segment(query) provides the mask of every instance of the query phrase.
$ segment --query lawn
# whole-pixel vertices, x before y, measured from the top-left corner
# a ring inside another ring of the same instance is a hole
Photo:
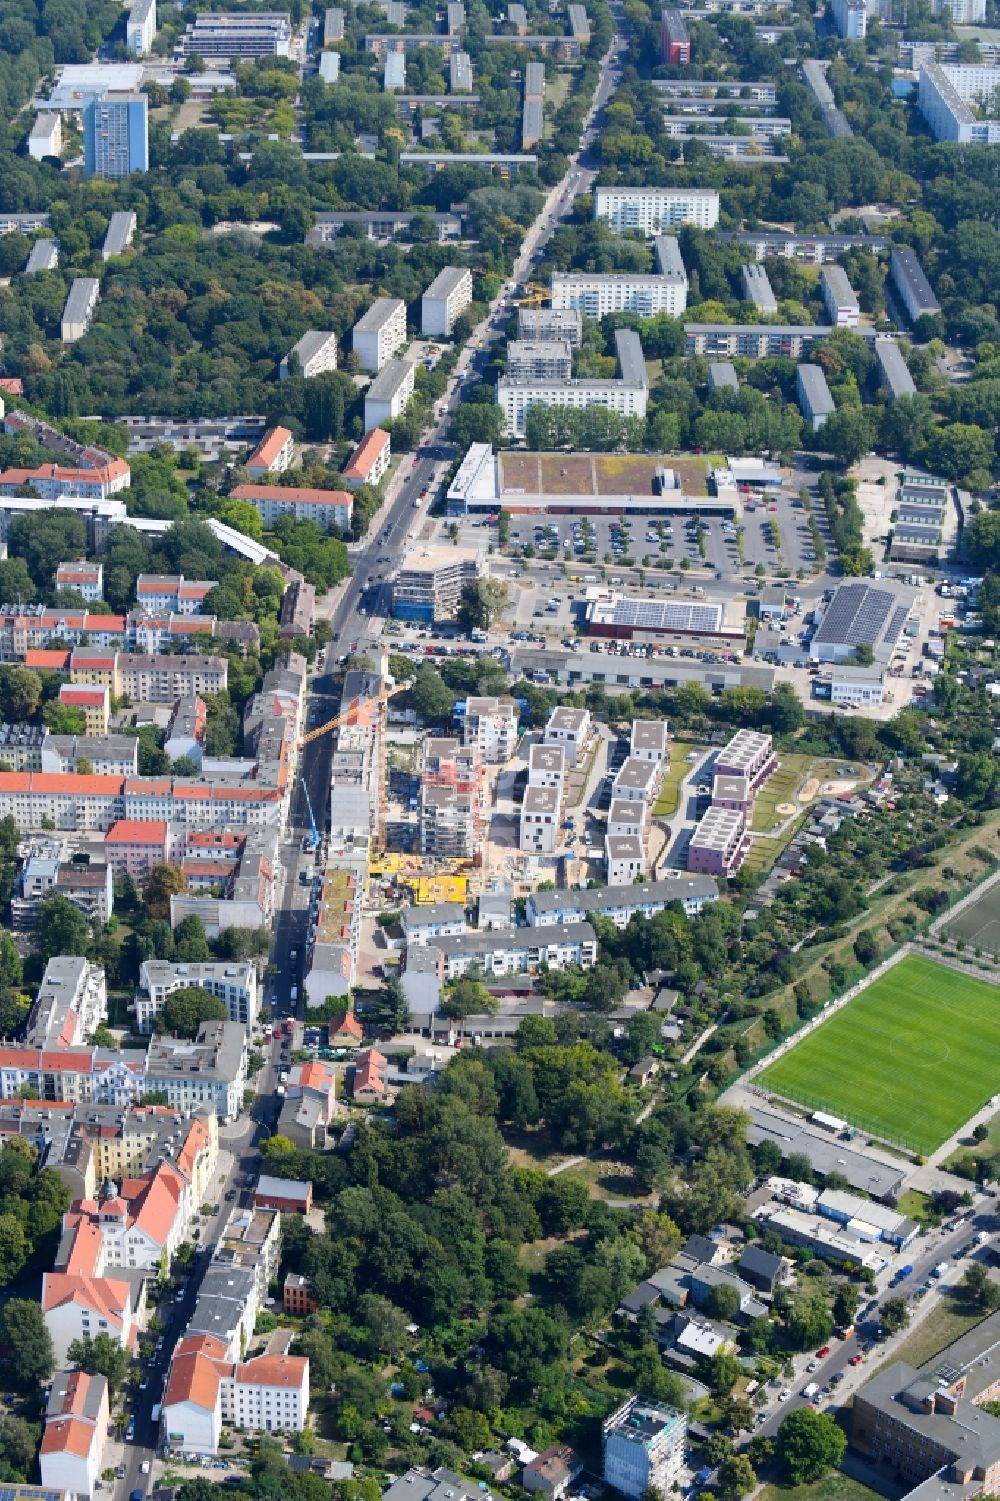
[[[869,1132],[924,1154],[932,1151],[962,1126],[994,1094],[1000,1065],[1000,1010],[997,987],[923,958],[908,955],[758,1077],[763,1086],[800,1103],[838,1115]]]
[[[917,1369],[932,1360],[962,1335],[982,1321],[984,1315],[979,1311],[973,1311],[959,1297],[954,1290],[947,1289],[937,1304],[918,1323],[914,1330],[895,1351],[890,1362],[884,1362],[873,1370],[871,1374],[896,1361],[903,1361]]]
[[[880,1494],[840,1471],[831,1471],[816,1482],[795,1486],[769,1484],[763,1487],[756,1501],[875,1501]]]
[[[957,1162],[969,1155],[976,1157],[991,1157],[1000,1152],[1000,1114],[996,1114],[986,1122],[988,1134],[982,1142],[974,1142],[971,1138],[966,1138],[964,1143],[943,1165],[946,1170],[952,1169]]]
[[[695,748],[689,742],[671,741],[670,748],[669,762],[660,791],[654,806],[654,816],[669,817],[677,811],[680,785],[684,777],[692,768],[695,763],[687,763],[684,758]]]

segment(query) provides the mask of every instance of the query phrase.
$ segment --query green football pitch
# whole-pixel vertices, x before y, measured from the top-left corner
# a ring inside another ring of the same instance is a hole
[[[916,956],[907,956],[758,1076],[756,1083],[793,1101],[837,1115],[863,1130],[926,1155],[943,1143],[1000,1089],[1000,988]]]

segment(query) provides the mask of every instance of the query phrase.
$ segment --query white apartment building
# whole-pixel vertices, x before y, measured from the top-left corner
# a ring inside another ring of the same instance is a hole
[[[671,1491],[683,1465],[687,1426],[684,1414],[676,1409],[646,1401],[639,1396],[632,1396],[606,1419],[602,1428],[604,1462],[603,1475],[607,1484],[633,1501],[637,1501],[650,1486],[666,1494]]]
[[[837,263],[822,266],[820,276],[823,298],[831,324],[837,327],[857,328],[860,321],[860,310],[858,298],[843,268]]]
[[[511,437],[524,437],[527,413],[535,406],[574,408],[580,410],[601,406],[625,416],[646,417],[648,388],[640,386],[629,386],[615,380],[579,380],[543,382],[513,381],[502,377],[497,384],[498,403],[503,411],[506,430]]]
[[[832,12],[834,21],[840,36],[849,40],[864,40],[867,30],[867,0],[832,0]]]
[[[269,531],[282,516],[314,521],[325,533],[335,530],[345,533],[350,532],[353,510],[353,497],[349,492],[308,487],[269,485],[265,483],[247,483],[236,486],[231,493],[233,498],[247,500],[254,506]]]
[[[126,43],[128,51],[137,56],[145,56],[151,51],[157,28],[156,0],[133,0],[126,24]]]
[[[519,830],[519,848],[522,852],[534,854],[552,854],[555,850],[559,825],[561,793],[559,787],[529,784],[525,789],[520,815]]]
[[[297,342],[281,362],[279,368],[279,378],[288,379],[292,357],[296,358],[301,376],[306,379],[337,369],[337,344],[336,335],[333,331],[309,330]]]
[[[47,1047],[83,1044],[108,1015],[105,971],[84,958],[75,956],[56,956],[49,960],[27,1022],[25,1041],[28,1046]]]
[[[46,1406],[45,1427],[39,1453],[40,1478],[43,1487],[90,1501],[98,1489],[109,1425],[109,1406],[107,1380],[104,1376],[76,1370],[60,1370],[55,1373]]]
[[[421,331],[424,336],[447,338],[451,335],[455,322],[472,301],[472,273],[467,267],[444,267],[423,294],[421,301]]]
[[[668,721],[664,719],[649,720],[638,719],[632,721],[629,755],[631,759],[649,761],[658,766],[662,766],[668,760],[670,739]]]
[[[653,917],[673,902],[679,902],[687,916],[695,916],[706,904],[719,900],[719,889],[713,878],[700,875],[676,875],[639,885],[629,884],[592,889],[561,890],[529,893],[526,903],[526,919],[529,926],[540,927],[578,923],[595,913],[608,918],[620,929],[625,929],[633,916]]]
[[[564,786],[567,764],[565,751],[562,745],[550,744],[535,744],[530,747],[528,761],[528,785],[553,788],[561,792]]]
[[[304,1430],[309,1400],[309,1362],[307,1357],[264,1354],[245,1361],[228,1361],[225,1342],[211,1333],[187,1333],[175,1348],[163,1397],[162,1427],[183,1450],[199,1454],[217,1454],[223,1426],[259,1432],[299,1432]]]
[[[565,382],[572,377],[572,350],[566,341],[530,340],[518,339],[507,344],[506,373],[509,379],[538,382]]]
[[[407,343],[406,316],[406,303],[400,298],[378,297],[353,327],[352,344],[362,369],[377,372]]]
[[[503,377],[497,382],[497,400],[503,411],[507,431],[514,436],[524,436],[527,412],[534,406],[568,407],[583,410],[595,406],[602,406],[626,416],[645,418],[648,399],[648,378],[639,335],[630,330],[620,329],[614,334],[620,375],[614,380],[521,381]]]
[[[800,406],[804,416],[814,432],[818,432],[836,409],[834,400],[828,386],[822,366],[810,363],[802,363],[797,368],[796,385]]]
[[[596,934],[590,922],[580,921],[542,927],[476,931],[458,935],[442,936],[431,947],[442,955],[442,978],[446,981],[460,978],[471,970],[487,975],[503,975],[537,971],[544,965],[551,969],[562,969],[572,965],[590,969],[596,964],[597,952]]]
[[[719,216],[719,193],[713,190],[697,189],[617,186],[596,188],[594,192],[594,219],[606,221],[613,230],[620,232],[631,229],[639,229],[648,236],[655,236],[684,224],[690,224],[703,229],[711,229],[717,225]]]
[[[577,765],[591,732],[591,716],[589,710],[557,706],[551,710],[543,735],[544,745],[561,747],[565,755],[567,765],[573,768]]]
[[[517,743],[518,729],[517,708],[513,699],[484,696],[469,696],[465,702],[464,711],[461,717],[463,745],[477,747],[483,761],[492,764],[503,764],[513,756]]]
[[[1000,66],[927,62],[920,69],[918,92],[918,106],[930,130],[937,141],[955,141],[967,144],[1000,145],[1000,118],[982,118],[971,106],[976,102],[993,100],[1000,85]]]
[[[415,388],[415,365],[406,359],[391,359],[382,368],[365,393],[364,406],[364,425],[366,433],[390,423],[404,412]]]
[[[63,311],[61,321],[61,339],[64,344],[74,343],[84,336],[88,329],[100,294],[100,282],[96,277],[74,278]]]
[[[646,876],[646,860],[643,838],[635,834],[613,835],[609,833],[605,838],[605,854],[606,878],[609,885],[628,885]]]
[[[55,586],[58,591],[67,590],[79,594],[88,604],[103,599],[103,564],[81,560],[60,563],[57,568],[55,578]]]
[[[582,316],[579,311],[559,310],[549,307],[536,308],[520,308],[518,315],[518,339],[525,341],[545,341],[566,342],[572,347],[579,347],[582,339]]]
[[[40,161],[48,156],[56,157],[60,155],[62,144],[62,118],[60,112],[44,111],[37,114],[29,136],[27,146],[28,156],[36,161]]]
[[[752,301],[763,318],[775,315],[778,310],[777,300],[770,283],[765,267],[756,262],[741,267],[741,281],[744,300]]]
[[[661,773],[660,764],[650,759],[644,759],[627,756],[615,776],[612,786],[612,798],[643,803],[650,801],[659,783]]]
[[[154,1018],[161,1013],[169,995],[182,988],[196,987],[207,991],[225,1003],[229,1020],[242,1024],[249,1032],[257,1016],[259,1002],[257,968],[252,962],[205,962],[177,963],[159,960],[147,960],[140,966],[139,987],[134,1000],[137,1030],[145,1033],[152,1032]]]
[[[607,835],[617,836],[634,835],[643,836],[646,828],[647,806],[645,802],[634,799],[628,799],[611,796],[607,822]]]
[[[688,285],[686,277],[634,274],[592,274],[580,272],[553,273],[551,291],[552,308],[556,310],[578,310],[588,317],[597,320],[611,313],[627,311],[645,317],[663,313],[678,317],[686,310]]]
[[[982,25],[986,18],[986,0],[932,0],[931,9],[934,15],[949,15],[954,25]]]

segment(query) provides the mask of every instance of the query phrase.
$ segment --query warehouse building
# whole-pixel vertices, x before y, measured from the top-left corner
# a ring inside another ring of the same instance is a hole
[[[916,597],[916,591],[888,579],[875,582],[856,580],[840,585],[827,605],[810,644],[810,656],[814,662],[842,663],[854,655],[859,644],[871,645],[875,662],[884,665],[889,662],[904,629]]]

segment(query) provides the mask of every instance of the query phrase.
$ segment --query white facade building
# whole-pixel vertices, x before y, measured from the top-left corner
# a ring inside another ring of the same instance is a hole
[[[445,267],[438,274],[423,294],[421,301],[421,331],[423,335],[433,337],[450,337],[455,322],[472,301],[472,276],[469,268]]]
[[[702,229],[711,229],[717,225],[719,216],[719,193],[713,190],[697,189],[617,186],[596,188],[594,194],[594,218],[608,223],[611,228],[619,232],[631,229],[639,229],[648,236],[654,236],[680,225],[689,224]]]
[[[519,847],[522,852],[537,854],[551,854],[555,851],[560,812],[560,789],[553,786],[533,785],[529,784],[525,790],[521,811],[519,829]]]
[[[57,112],[43,111],[37,115],[28,138],[27,148],[29,158],[39,161],[48,156],[59,157],[62,146],[62,124],[61,115]]]
[[[645,317],[663,313],[678,317],[686,310],[688,285],[686,277],[634,274],[593,274],[581,272],[556,272],[552,276],[551,301],[554,310],[578,310],[590,318],[597,320],[611,313],[626,311]]]
[[[464,714],[461,719],[463,744],[478,748],[482,761],[493,764],[503,764],[513,756],[517,743],[517,708],[513,699],[482,696],[473,696],[466,699]]]
[[[376,428],[384,427],[403,414],[413,393],[415,384],[415,365],[406,359],[391,359],[382,368],[365,393],[364,406],[364,424],[366,433]]]
[[[279,377],[286,380],[290,373],[290,362],[293,354],[298,361],[299,371],[303,378],[309,379],[323,373],[337,369],[337,345],[336,334],[332,331],[308,330],[297,342],[289,353],[283,358],[279,367]]]
[[[633,1396],[605,1420],[602,1431],[605,1482],[622,1494],[637,1501],[650,1486],[666,1494],[671,1491],[683,1465],[687,1426],[684,1414],[678,1410]]]
[[[195,987],[205,990],[225,1003],[230,1021],[241,1023],[249,1032],[258,1012],[258,982],[256,965],[251,962],[229,962],[177,963],[160,960],[149,960],[142,963],[139,975],[139,986],[134,1003],[137,1028],[142,1032],[151,1032],[155,1016],[161,1013],[169,995],[182,988]]]
[[[843,268],[835,263],[821,267],[820,278],[824,301],[831,324],[838,327],[857,328],[860,321],[860,308],[857,296]]]
[[[156,0],[134,0],[126,24],[126,44],[129,51],[138,56],[144,56],[150,53],[155,37],[157,26]]]
[[[932,134],[940,141],[954,141],[966,144],[1000,145],[1000,118],[981,118],[972,107],[973,103],[993,100],[1000,85],[1000,66],[928,62],[921,67],[918,90],[918,106]]]
[[[407,343],[406,303],[400,298],[378,297],[353,328],[353,347],[362,369],[377,372]]]

